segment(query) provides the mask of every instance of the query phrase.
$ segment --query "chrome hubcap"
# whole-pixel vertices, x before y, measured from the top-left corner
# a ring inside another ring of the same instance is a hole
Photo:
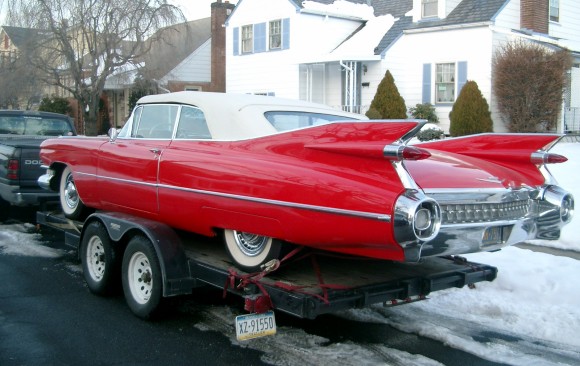
[[[234,236],[236,244],[242,253],[250,257],[259,255],[264,249],[268,243],[269,237],[249,233],[234,231]]]
[[[77,207],[79,201],[79,197],[72,175],[69,175],[66,179],[65,187],[64,192],[64,199],[66,203],[69,208],[73,208]]]

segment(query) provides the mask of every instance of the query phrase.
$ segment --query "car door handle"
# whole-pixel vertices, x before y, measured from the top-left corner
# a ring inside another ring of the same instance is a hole
[[[157,148],[152,148],[148,150],[157,155],[159,155],[161,151],[161,150]]]

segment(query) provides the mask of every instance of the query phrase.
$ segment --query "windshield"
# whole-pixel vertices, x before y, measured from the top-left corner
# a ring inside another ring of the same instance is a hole
[[[274,127],[279,132],[312,126],[316,126],[338,121],[359,121],[355,118],[336,115],[309,112],[287,111],[269,111],[264,114],[266,118]]]
[[[0,134],[29,135],[52,136],[70,136],[74,134],[72,128],[66,120],[52,117],[15,115],[3,116],[0,115]]]

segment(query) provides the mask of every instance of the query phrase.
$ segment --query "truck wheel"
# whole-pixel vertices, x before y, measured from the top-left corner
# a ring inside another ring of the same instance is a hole
[[[148,319],[155,313],[161,303],[162,295],[162,282],[161,271],[159,261],[152,243],[146,238],[142,236],[135,236],[129,242],[124,254],[122,268],[122,279],[123,289],[126,301],[132,312],[137,316],[143,319]]]
[[[74,220],[82,220],[87,217],[88,210],[81,200],[74,181],[71,169],[67,166],[63,171],[61,176],[59,189],[61,206],[65,217]]]
[[[97,221],[92,221],[85,229],[80,248],[82,265],[84,277],[90,291],[95,294],[100,295],[110,295],[117,287],[119,278],[120,262],[116,251],[112,244],[108,233],[102,224]]]
[[[227,251],[237,267],[247,272],[255,272],[261,270],[261,265],[273,259],[277,259],[281,256],[282,242],[272,238],[234,230],[224,230],[223,234]]]

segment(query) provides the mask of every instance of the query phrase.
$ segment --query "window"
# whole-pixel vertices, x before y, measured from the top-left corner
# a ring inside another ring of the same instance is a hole
[[[435,84],[436,90],[435,89],[436,101],[437,103],[441,103],[454,102],[455,98],[455,63],[445,63],[443,64],[436,64],[436,80]]]
[[[438,14],[438,0],[421,0],[422,10],[422,18],[436,17]]]
[[[549,17],[551,21],[559,22],[559,0],[550,0],[549,3]]]
[[[177,114],[178,106],[174,105],[144,105],[142,109],[138,124],[133,137],[141,138],[164,139],[170,139],[173,133],[173,129]],[[137,122],[134,118],[133,123]]]
[[[237,56],[271,51],[286,50],[290,48],[290,18],[285,18],[238,27],[234,27],[232,37],[233,54]]]
[[[178,139],[211,139],[211,135],[203,112],[198,108],[187,106],[182,106],[180,116],[176,137]]]
[[[311,126],[316,126],[326,124],[337,121],[357,121],[356,119],[343,116],[334,115],[308,112],[288,111],[270,111],[265,113],[266,118],[274,127],[279,132],[291,130]]]
[[[252,53],[253,51],[253,27],[252,25],[242,26],[242,53]]]
[[[276,21],[271,21],[269,24],[269,49],[280,49],[281,47],[281,20],[274,20]]]
[[[66,120],[55,118],[31,116],[24,116],[2,115],[0,118],[0,134],[27,135],[58,136],[69,136],[74,134],[69,124]]]

